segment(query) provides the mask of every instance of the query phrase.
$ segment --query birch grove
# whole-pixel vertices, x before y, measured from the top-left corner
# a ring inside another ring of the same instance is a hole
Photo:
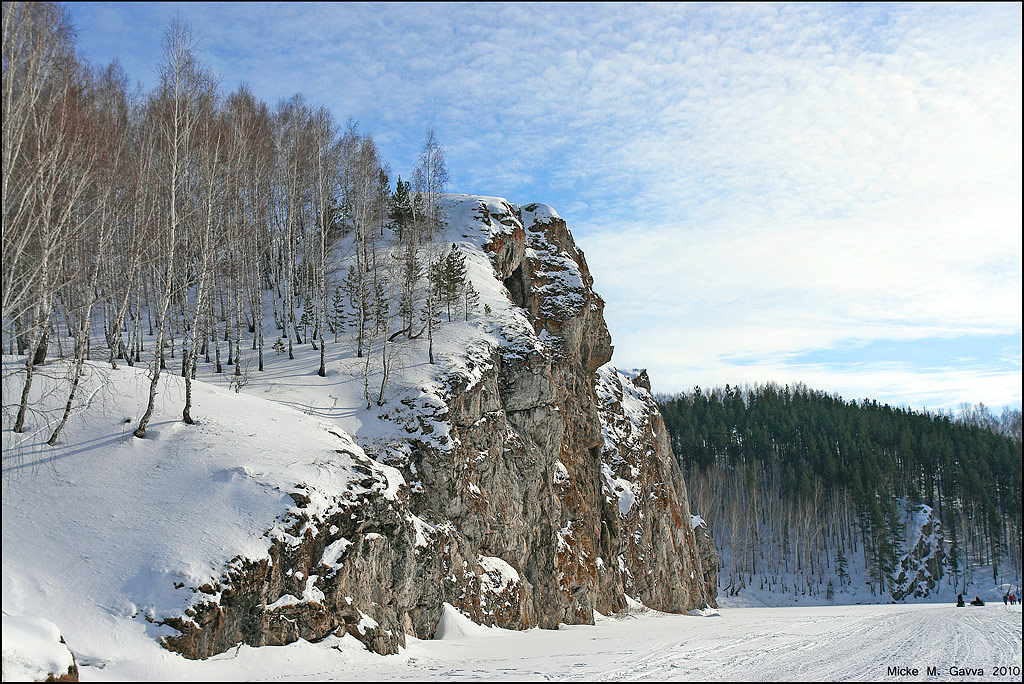
[[[426,268],[445,249],[436,242],[442,227],[440,201],[448,176],[438,135],[428,130],[417,167],[395,185],[373,138],[298,94],[270,107],[243,84],[226,95],[200,60],[200,38],[187,24],[173,20],[165,31],[158,83],[151,92],[129,90],[129,78],[116,63],[95,69],[75,54],[72,26],[59,4],[12,2],[3,4],[3,346],[18,362],[4,361],[4,383],[18,388],[16,403],[4,405],[5,418],[17,433],[34,420],[50,431],[49,445],[58,445],[75,407],[82,375],[102,361],[114,373],[122,363],[147,369],[147,399],[132,427],[134,436],[144,438],[158,400],[171,374],[182,376],[181,421],[194,425],[193,382],[205,368],[239,391],[251,373],[265,372],[268,353],[294,360],[304,344],[316,353],[315,373],[329,376],[333,358],[358,357],[366,406],[387,401],[389,384],[410,355],[422,354],[434,363],[433,341],[442,304]],[[68,378],[60,412],[36,415],[35,373],[58,359]]]

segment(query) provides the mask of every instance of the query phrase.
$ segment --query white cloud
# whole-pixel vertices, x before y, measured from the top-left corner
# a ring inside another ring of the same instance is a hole
[[[109,28],[117,11],[132,18],[124,32],[130,74],[142,68],[166,15],[177,9],[205,35],[206,56],[229,90],[243,79],[271,103],[298,90],[376,135],[395,172],[408,175],[427,127],[434,127],[448,147],[454,190],[553,203],[571,224],[605,298],[619,363],[651,366],[655,383],[670,389],[731,380],[735,373],[819,381],[824,389],[850,385],[878,395],[889,387],[924,398],[964,391],[963,399],[996,403],[995,395],[1020,402],[1020,364],[986,372],[795,367],[784,360],[804,350],[838,348],[856,341],[1021,333],[1021,5],[760,4],[368,5],[342,5],[180,6],[99,6],[89,10]]]

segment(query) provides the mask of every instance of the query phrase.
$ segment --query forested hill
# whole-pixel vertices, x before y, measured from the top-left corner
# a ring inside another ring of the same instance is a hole
[[[940,523],[939,553],[950,585],[971,581],[971,566],[988,565],[997,584],[1004,571],[1011,581],[1020,576],[1021,450],[1019,412],[1008,412],[1001,422],[983,411],[974,424],[866,400],[859,403],[801,386],[794,388],[771,384],[752,388],[701,389],[661,399],[660,404],[675,453],[691,484],[695,511],[704,497],[719,542],[725,549],[723,580],[741,586],[772,566],[789,567],[791,559],[802,572],[820,562],[814,573],[824,587],[831,578],[838,587],[844,582],[834,565],[854,552],[860,555],[873,591],[888,592],[898,589],[900,567],[909,547],[907,517],[923,503]],[[761,523],[751,522],[730,509],[744,508],[759,511]],[[806,516],[807,538],[800,540],[796,523]],[[782,519],[775,525],[766,519],[771,514]],[[817,591],[813,584],[800,590]]]

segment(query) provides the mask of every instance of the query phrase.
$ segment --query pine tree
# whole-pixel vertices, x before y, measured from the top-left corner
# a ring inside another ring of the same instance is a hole
[[[947,561],[949,564],[950,572],[953,577],[953,585],[956,586],[959,582],[961,559],[961,550],[957,532],[957,526],[954,521],[953,524],[948,524],[945,528],[949,530],[950,543],[949,550],[947,554]],[[948,519],[954,519],[951,514]]]
[[[837,570],[837,575],[840,581],[840,585],[842,586],[849,583],[848,565],[848,561],[844,552],[840,549],[837,554],[835,561]]]
[[[464,291],[465,313],[465,319],[467,322],[471,311],[475,311],[480,299],[479,294],[475,289],[471,281],[466,279]]]
[[[389,211],[393,228],[397,233],[399,242],[407,242],[412,236],[412,231],[414,216],[414,208],[410,183],[399,176],[396,185],[395,190],[391,195],[389,203]]]
[[[448,302],[449,306],[456,305],[466,285],[467,269],[465,263],[465,256],[453,245],[446,261],[446,274],[448,283],[448,287],[451,298]]]
[[[332,296],[332,310],[328,319],[331,331],[335,334],[335,343],[337,343],[339,332],[344,328],[345,322],[345,307],[340,287],[336,286]]]
[[[821,576],[822,562],[842,550],[851,566],[853,554],[862,555],[872,591],[891,589],[906,542],[902,522],[906,516],[901,499],[929,505],[942,522],[950,581],[969,582],[971,568],[984,563],[999,576],[999,566],[1008,566],[1019,577],[1019,555],[1008,541],[1020,539],[1020,443],[1000,437],[992,427],[970,426],[939,416],[890,407],[872,401],[852,402],[799,385],[784,389],[771,384],[741,392],[734,388],[699,390],[659,400],[675,455],[696,492],[744,492],[693,499],[696,506],[721,522],[716,540],[729,562],[723,578],[750,573],[756,559],[770,573],[793,561],[804,575]],[[849,582],[852,571],[846,567],[836,581]],[[746,474],[752,465],[756,490]],[[777,584],[765,574],[764,586]]]
[[[312,340],[312,336],[307,336],[307,327],[312,324],[310,312],[311,310],[311,303],[308,298],[303,302],[302,311],[298,325],[302,328],[303,334],[308,339]]]
[[[890,498],[887,503],[886,510],[886,527],[891,546],[890,571],[894,570],[900,557],[905,540],[903,530],[903,519],[899,509],[895,501]]]
[[[465,258],[454,243],[448,253],[436,262],[430,273],[430,279],[435,290],[446,307],[449,322],[452,322],[452,307],[459,299],[466,281],[466,271]]]
[[[344,317],[344,326],[355,333],[356,338],[357,356],[362,359],[365,344],[368,338],[368,328],[372,321],[373,316],[370,295],[366,290],[367,283],[361,272],[351,265],[341,287],[349,301],[349,307]]]

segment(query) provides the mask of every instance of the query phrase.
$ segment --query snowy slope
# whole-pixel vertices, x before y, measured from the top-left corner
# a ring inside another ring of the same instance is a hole
[[[331,424],[266,400],[227,392],[199,382],[194,389],[199,425],[187,426],[180,421],[182,378],[165,374],[151,430],[143,440],[131,438],[131,423],[143,405],[149,382],[144,370],[124,366],[115,372],[91,362],[81,395],[82,403],[67,428],[65,442],[54,450],[41,444],[48,436],[43,416],[36,415],[24,435],[3,431],[3,613],[41,617],[56,624],[83,664],[125,659],[166,657],[153,637],[174,633],[145,619],[180,615],[186,607],[209,597],[196,589],[215,582],[233,561],[265,558],[273,539],[287,539],[288,517],[296,505],[289,493],[301,493],[311,499],[307,507],[329,509],[340,501],[365,494],[365,477],[355,466],[374,469],[374,489],[393,498],[404,481],[396,470],[371,462],[347,435]],[[61,396],[53,392],[64,366],[58,363],[42,368],[36,386],[41,406],[60,404]],[[10,405],[17,383],[4,384],[4,403]]]
[[[375,357],[368,366],[366,358],[357,358],[354,345],[344,333],[336,345],[328,332],[326,377],[318,377],[319,351],[308,344],[295,345],[293,360],[268,348],[279,333],[273,327],[268,304],[266,317],[266,373],[255,372],[255,353],[245,347],[242,365],[251,367],[242,393],[262,397],[328,420],[351,435],[375,458],[402,460],[403,445],[411,439],[421,440],[441,449],[449,449],[450,429],[443,420],[443,407],[453,385],[471,389],[490,365],[493,350],[520,347],[524,353],[543,348],[544,342],[537,335],[525,312],[511,302],[501,281],[495,278],[494,267],[483,247],[498,236],[510,234],[513,227],[523,228],[513,214],[514,225],[502,224],[491,215],[506,216],[515,210],[505,199],[452,194],[443,201],[447,226],[438,238],[437,252],[456,245],[466,260],[467,277],[481,297],[468,322],[461,310],[450,323],[445,316],[435,332],[434,347],[435,365],[428,362],[426,335],[412,341],[401,335],[391,343],[399,362],[385,390],[383,406],[376,405],[381,378]],[[230,366],[224,374],[215,373],[213,364],[200,364],[197,378],[228,390],[233,380]],[[335,271],[344,274],[352,258],[351,244],[344,240],[335,250]],[[363,375],[369,367],[370,408],[366,407]],[[382,244],[383,260],[389,259],[390,246]]]
[[[466,257],[467,275],[481,296],[476,312],[439,326],[434,344],[437,364],[428,364],[424,340],[396,340],[401,363],[381,406],[366,407],[362,375],[366,366],[343,336],[339,344],[330,344],[326,378],[316,376],[319,352],[307,344],[296,346],[293,361],[268,349],[276,333],[268,310],[266,372],[255,372],[255,354],[247,349],[241,365],[250,371],[240,394],[233,391],[233,367],[218,375],[213,364],[199,364],[192,414],[199,424],[189,427],[179,421],[185,391],[171,359],[162,378],[156,411],[145,440],[130,437],[146,400],[148,378],[144,364],[112,370],[101,362],[89,362],[73,415],[56,448],[44,444],[64,405],[67,367],[59,362],[41,367],[33,389],[33,412],[23,435],[12,434],[7,414],[4,421],[3,608],[6,614],[41,616],[55,623],[86,662],[131,656],[154,646],[153,638],[175,633],[146,621],[176,615],[211,595],[195,591],[206,584],[213,586],[234,561],[265,559],[271,542],[285,537],[289,511],[296,512],[292,491],[312,498],[303,513],[322,516],[340,498],[359,496],[363,475],[352,466],[373,469],[376,492],[393,499],[405,481],[397,470],[368,459],[356,440],[382,461],[402,462],[410,438],[426,442],[443,451],[452,447],[444,402],[453,384],[472,387],[484,371],[494,348],[522,346],[524,353],[543,347],[524,312],[511,303],[482,245],[518,226],[501,224],[490,215],[509,215],[511,207],[503,199],[453,196],[446,203],[449,229],[439,237],[438,250],[456,243]],[[5,357],[4,407],[8,414],[22,385],[15,357]],[[337,269],[346,269],[346,244],[337,248]],[[93,345],[101,359],[105,345],[98,330]],[[380,377],[371,374],[368,384],[376,390]],[[312,590],[292,600],[309,600]]]
[[[42,681],[53,675],[77,675],[78,671],[74,657],[66,645],[56,625],[42,618],[23,616],[9,616],[4,614],[2,619],[3,637],[2,671],[4,681]]]

